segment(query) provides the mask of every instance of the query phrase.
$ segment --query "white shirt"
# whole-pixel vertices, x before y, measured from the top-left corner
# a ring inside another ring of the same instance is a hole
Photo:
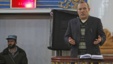
[[[85,20],[81,20],[82,22],[83,23],[84,23],[88,20],[86,18]]]

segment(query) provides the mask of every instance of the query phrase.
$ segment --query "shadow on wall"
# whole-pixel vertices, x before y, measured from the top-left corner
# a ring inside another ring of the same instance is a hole
[[[100,47],[101,53],[104,54],[113,54],[113,36],[112,36],[110,31],[108,29],[104,29],[104,31],[106,35],[106,39],[105,43],[101,46]]]

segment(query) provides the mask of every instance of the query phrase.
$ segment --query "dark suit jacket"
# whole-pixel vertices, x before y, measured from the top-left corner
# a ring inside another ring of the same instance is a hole
[[[105,33],[104,33],[102,24],[100,19],[95,17],[89,16],[88,21],[87,19],[87,24],[85,28],[86,29],[85,32],[85,40],[87,49],[87,53],[94,54],[102,54],[100,52],[99,45],[101,45],[105,42],[106,38]],[[75,18],[69,21],[66,33],[65,32],[65,37],[64,38],[66,42],[70,45],[68,41],[68,37],[71,37],[75,40],[76,44],[75,45],[71,45],[71,55],[72,57],[76,57],[78,54],[78,47],[80,40],[80,32],[81,34],[80,29],[80,21],[78,17],[76,18]],[[98,35],[100,35],[102,39],[102,40],[98,45],[94,45],[93,42],[96,41],[94,40],[98,38]]]
[[[0,54],[0,64],[5,64],[5,60],[1,53]]]

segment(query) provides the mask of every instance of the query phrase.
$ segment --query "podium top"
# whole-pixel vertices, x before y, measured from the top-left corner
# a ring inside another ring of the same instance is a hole
[[[92,62],[112,62],[113,60],[113,56],[104,56],[104,59],[100,60],[94,59],[84,59],[76,58],[72,58],[69,56],[55,56],[57,57],[52,57],[51,60],[53,62],[72,62],[79,61],[83,62],[81,61]]]

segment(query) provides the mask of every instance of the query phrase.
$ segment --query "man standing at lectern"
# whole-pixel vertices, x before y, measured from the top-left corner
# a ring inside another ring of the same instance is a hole
[[[101,44],[102,46],[106,39],[105,33],[104,33],[102,24],[100,19],[96,17],[90,16],[89,13],[90,9],[89,4],[83,1],[82,1],[78,3],[77,8],[77,12],[79,17],[72,19],[69,21],[68,26],[66,31],[65,36],[64,38],[67,43],[67,44],[71,45],[71,57],[77,57],[79,55],[90,53],[88,54],[94,54],[96,55],[101,54],[100,51],[99,47]]]

